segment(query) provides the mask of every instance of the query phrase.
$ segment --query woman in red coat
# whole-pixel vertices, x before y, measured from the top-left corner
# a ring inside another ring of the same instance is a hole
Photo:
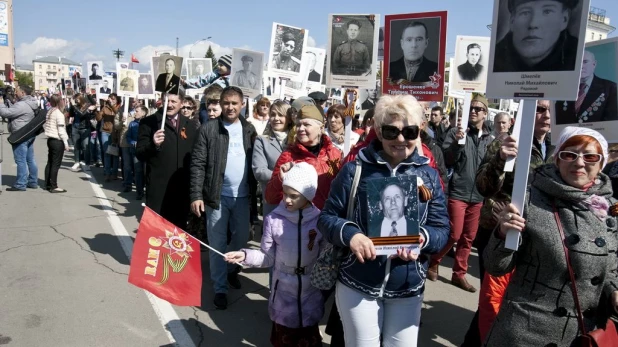
[[[313,166],[318,174],[318,187],[313,203],[317,208],[322,209],[328,197],[331,182],[337,174],[342,160],[342,154],[333,144],[328,136],[323,135],[324,124],[322,115],[316,106],[303,106],[298,112],[296,120],[296,131],[295,142],[282,153],[276,164],[271,178],[266,187],[265,200],[270,204],[278,204],[281,200],[283,195],[282,188],[282,173],[287,172],[295,163],[305,162]]]

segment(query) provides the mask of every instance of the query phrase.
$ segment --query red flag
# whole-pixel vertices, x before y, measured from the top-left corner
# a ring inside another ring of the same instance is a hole
[[[146,290],[158,297],[178,306],[201,306],[201,295],[202,275],[199,242],[191,236],[175,226],[146,206],[143,214],[133,248],[128,282]]]
[[[139,63],[139,61],[134,55],[133,53],[131,56],[131,62],[134,63]]]

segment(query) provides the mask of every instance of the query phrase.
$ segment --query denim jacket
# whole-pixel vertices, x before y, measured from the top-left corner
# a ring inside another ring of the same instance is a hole
[[[128,129],[126,133],[126,140],[128,144],[132,147],[135,147],[138,138],[139,120],[134,119],[134,120],[129,123]]]
[[[368,217],[367,204],[361,203],[368,200],[367,181],[371,179],[404,175],[416,175],[422,179],[425,186],[432,192],[432,198],[426,202],[419,200],[419,211],[420,231],[426,240],[418,260],[406,262],[398,258],[390,259],[386,256],[377,256],[375,260],[366,260],[364,264],[359,263],[355,255],[349,253],[340,264],[338,279],[345,285],[372,297],[397,298],[417,296],[423,293],[429,259],[428,254],[438,253],[446,244],[449,234],[449,219],[446,206],[446,202],[437,171],[428,166],[428,159],[419,155],[417,151],[393,169],[381,156],[382,144],[376,139],[367,147],[359,152],[362,167],[361,176],[356,196],[353,221],[346,220],[348,200],[356,167],[356,161],[345,164],[331,185],[329,197],[320,215],[317,229],[322,233],[326,240],[336,246],[348,248],[352,237],[358,233],[368,234]]]

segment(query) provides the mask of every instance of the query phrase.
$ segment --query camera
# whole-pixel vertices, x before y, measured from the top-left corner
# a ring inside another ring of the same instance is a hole
[[[5,87],[0,87],[0,95],[4,100],[5,105],[8,107],[15,101],[15,89],[11,86],[3,86]]]

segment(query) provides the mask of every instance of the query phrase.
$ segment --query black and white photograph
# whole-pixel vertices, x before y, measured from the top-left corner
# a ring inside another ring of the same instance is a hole
[[[519,0],[494,0],[494,8],[492,24],[488,82],[487,87],[488,97],[497,98],[521,98],[559,100],[573,100],[577,98],[577,90],[570,87],[577,84],[581,65],[590,0],[572,1],[549,0],[545,1]]]
[[[138,84],[138,94],[140,98],[153,98],[154,94],[153,79],[153,75],[149,73],[142,73],[139,75]]]
[[[485,94],[488,68],[488,62],[490,46],[490,37],[462,36],[457,36],[456,41],[454,63],[451,67],[450,82],[449,86],[455,90],[484,93]]]
[[[104,73],[103,66],[103,62],[101,61],[90,61],[92,62],[87,62],[87,78],[89,83],[100,81],[103,79]]]
[[[303,53],[307,45],[307,40],[309,35],[308,30],[278,23],[273,23],[271,38],[271,45],[269,57],[269,71],[280,74],[280,76],[290,78],[297,78],[300,76]]]
[[[325,62],[326,57],[326,53],[325,49],[318,48],[312,47],[305,48],[306,64],[308,72],[307,79],[308,86],[318,85],[322,85],[323,73],[323,69]]]
[[[211,72],[212,72],[212,60],[209,58],[190,58],[186,60],[187,72],[187,79],[190,80],[198,79],[199,77]]]
[[[360,103],[360,109],[364,111],[374,108],[377,102],[378,97],[377,90],[378,89],[360,89],[359,92],[359,97],[357,103]]]
[[[263,78],[262,76],[263,84],[263,92],[262,90],[263,95],[270,98],[275,97],[273,98],[278,98],[278,77],[275,76],[268,71],[263,71]]]
[[[232,61],[230,74],[231,78],[231,85],[239,87],[247,97],[255,97],[262,93],[262,84],[263,64],[264,54],[260,52],[234,48],[232,55]]]
[[[101,80],[99,85],[98,83],[92,86],[96,89],[97,99],[100,100],[107,100],[107,99],[109,95],[110,94],[114,92],[114,78],[109,76],[104,76],[102,82]]]
[[[330,14],[329,18],[328,35],[327,73],[326,84],[332,86],[364,87],[369,88],[374,87],[376,78],[378,55],[379,21],[381,15],[375,14]]]
[[[117,84],[118,82],[117,91],[118,96],[138,96],[139,71],[132,69],[121,69],[117,71]]]
[[[158,57],[158,68],[154,69],[154,56],[153,59],[153,71],[158,72],[155,84],[155,91],[163,93],[178,94],[179,92],[181,69],[182,69],[183,57],[168,55],[167,54]]]
[[[558,100],[552,103],[551,114],[556,116],[552,118],[552,142],[558,140],[557,136],[565,126],[576,126],[589,128],[599,132],[611,143],[618,143],[618,38],[608,39],[588,42],[584,51],[580,79],[578,85],[574,86],[578,93],[577,99],[573,101]]]
[[[343,88],[331,88],[330,87],[328,96],[330,99],[343,100],[343,96],[344,90]]]

